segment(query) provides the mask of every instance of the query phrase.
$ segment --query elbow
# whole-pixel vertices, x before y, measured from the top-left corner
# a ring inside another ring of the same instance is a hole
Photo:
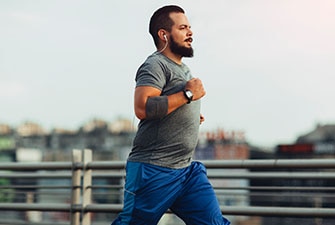
[[[135,114],[138,119],[142,120],[146,118],[146,115],[145,110],[143,110],[135,109]]]
[[[134,111],[135,115],[138,119],[142,120],[146,118],[146,111],[145,107],[146,103],[141,102],[137,101],[137,103],[135,100],[134,105]]]
[[[152,120],[153,119],[161,119],[168,114],[168,97],[166,96],[156,96],[152,97],[149,97],[145,103],[146,104],[138,105],[135,104],[135,114],[137,118],[141,120],[146,119]]]

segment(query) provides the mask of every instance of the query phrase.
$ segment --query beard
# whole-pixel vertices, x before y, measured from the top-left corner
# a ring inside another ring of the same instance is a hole
[[[187,47],[181,46],[177,43],[174,40],[172,36],[171,35],[170,42],[170,46],[171,52],[172,52],[179,55],[183,57],[193,57],[194,52],[192,47]]]

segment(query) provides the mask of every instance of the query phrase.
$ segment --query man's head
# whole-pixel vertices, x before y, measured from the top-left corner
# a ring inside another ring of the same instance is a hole
[[[164,45],[170,44],[170,49],[172,53],[179,55],[183,57],[193,57],[193,50],[191,46],[192,38],[193,33],[192,32],[184,11],[181,7],[173,5],[168,5],[170,6],[165,6],[159,9],[152,15],[149,26],[149,31],[153,38],[155,44],[157,48],[161,48],[162,43],[166,43]]]

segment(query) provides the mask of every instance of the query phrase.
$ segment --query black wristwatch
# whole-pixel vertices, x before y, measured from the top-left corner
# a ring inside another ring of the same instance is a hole
[[[184,96],[186,97],[188,101],[187,104],[188,104],[192,101],[193,97],[193,95],[192,91],[185,89],[187,90],[182,91],[184,92]]]

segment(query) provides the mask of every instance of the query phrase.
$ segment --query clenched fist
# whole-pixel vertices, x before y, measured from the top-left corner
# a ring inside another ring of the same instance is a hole
[[[193,100],[197,100],[203,97],[206,93],[206,92],[203,86],[202,81],[198,78],[193,78],[187,82],[185,86],[185,89],[192,91],[193,95]]]

